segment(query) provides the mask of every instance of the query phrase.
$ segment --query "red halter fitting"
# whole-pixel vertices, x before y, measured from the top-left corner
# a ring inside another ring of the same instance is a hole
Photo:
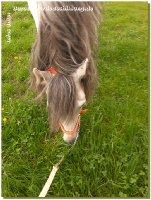
[[[56,69],[52,67],[48,69],[49,72],[55,74],[57,73]]]

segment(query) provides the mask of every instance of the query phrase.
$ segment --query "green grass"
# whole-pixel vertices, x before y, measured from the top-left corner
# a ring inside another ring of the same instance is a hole
[[[97,58],[97,67],[100,79],[96,94],[92,103],[88,107],[88,113],[82,117],[80,136],[76,145],[72,152],[67,156],[57,173],[47,197],[149,197],[148,180],[148,152],[149,148],[148,119],[148,86],[149,82],[148,43],[148,3],[138,2],[117,2],[113,3],[104,3],[104,11],[102,27],[99,32],[99,46]],[[30,51],[35,38],[36,30],[31,14],[27,11],[13,11],[13,6],[28,6],[23,2],[2,2],[2,15],[3,19],[2,32],[2,127],[2,157],[3,161],[2,170],[2,197],[37,197],[41,190],[48,176],[53,164],[57,162],[70,146],[63,142],[61,133],[60,132],[55,139],[49,139],[49,131],[48,118],[46,108],[46,103],[39,104],[33,100],[35,96],[28,88]],[[6,18],[9,11],[11,14],[11,44],[6,42],[7,25]]]

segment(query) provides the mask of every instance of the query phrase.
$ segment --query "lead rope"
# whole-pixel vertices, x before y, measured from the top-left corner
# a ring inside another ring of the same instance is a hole
[[[77,136],[73,144],[69,150],[68,150],[66,154],[62,156],[62,157],[59,161],[59,162],[54,165],[46,182],[41,192],[40,193],[39,197],[44,197],[46,196],[51,185],[56,173],[58,170],[60,165],[64,159],[71,151],[74,147],[77,141],[79,135],[77,132]]]

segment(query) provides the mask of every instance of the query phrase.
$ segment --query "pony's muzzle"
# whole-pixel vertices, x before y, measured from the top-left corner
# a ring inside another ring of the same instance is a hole
[[[76,139],[78,136],[78,132],[76,133],[72,134],[74,135],[69,135],[64,133],[63,138],[64,141],[68,143],[74,143]]]

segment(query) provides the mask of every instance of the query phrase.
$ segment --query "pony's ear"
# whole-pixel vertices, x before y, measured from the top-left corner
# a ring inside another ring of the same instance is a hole
[[[36,68],[33,68],[33,73],[35,76],[37,84],[39,84],[43,82],[45,84],[46,84],[50,81],[51,77],[51,74],[49,72],[45,71],[41,71]]]
[[[88,58],[86,58],[82,63],[80,67],[76,70],[77,71],[73,73],[73,77],[76,81],[77,80],[81,79],[85,76],[88,62]]]

